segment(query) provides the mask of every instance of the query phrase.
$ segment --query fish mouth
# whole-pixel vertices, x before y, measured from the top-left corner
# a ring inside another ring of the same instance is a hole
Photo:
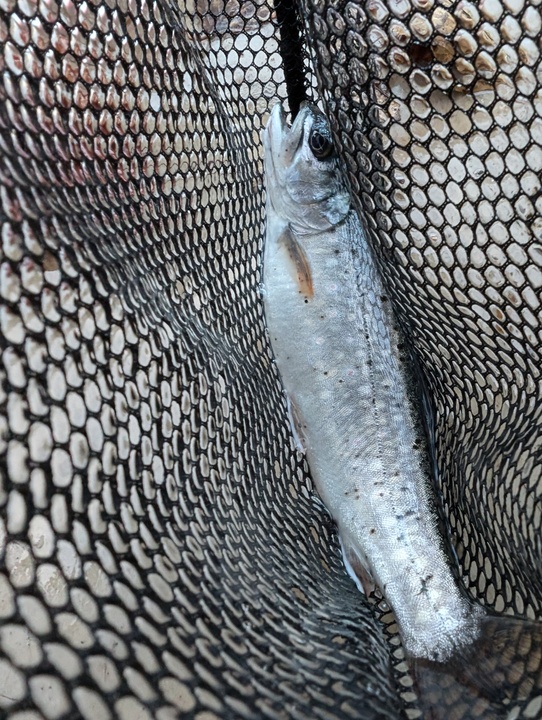
[[[275,175],[289,167],[303,142],[306,128],[306,118],[315,115],[310,104],[304,102],[291,125],[287,121],[281,104],[277,103],[273,108],[265,131],[264,142],[270,150],[270,157]]]
[[[286,120],[286,116],[282,107],[281,103],[277,103],[272,109],[268,123],[266,127],[264,140],[266,145],[269,149],[271,158],[279,158],[284,140],[289,133],[290,127]],[[272,165],[275,166],[275,161]]]
[[[267,133],[272,135],[278,132],[282,134],[287,126],[285,114],[282,107],[281,103],[279,101],[273,108],[271,112],[269,120],[267,126]]]

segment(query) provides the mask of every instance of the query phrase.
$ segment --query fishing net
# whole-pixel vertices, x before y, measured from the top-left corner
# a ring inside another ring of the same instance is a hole
[[[177,718],[396,718],[420,714],[392,619],[380,623],[343,571],[334,525],[315,494],[304,459],[296,450],[265,329],[261,298],[261,248],[265,222],[260,131],[274,102],[296,105],[307,94],[327,109],[376,254],[431,394],[443,519],[457,556],[457,573],[470,595],[496,611],[541,618],[541,468],[540,296],[542,288],[540,14],[535,2],[397,0],[279,6],[278,17],[269,1],[205,0],[177,4],[142,0],[0,0],[1,343],[0,716],[14,720]],[[518,690],[492,706],[448,699],[451,717],[541,716],[542,698],[514,702]],[[522,644],[511,650],[507,684],[516,689],[538,682],[539,660]]]

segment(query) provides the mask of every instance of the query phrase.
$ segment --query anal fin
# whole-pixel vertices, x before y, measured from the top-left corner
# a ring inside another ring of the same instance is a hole
[[[344,565],[349,575],[354,581],[359,591],[368,597],[376,590],[376,584],[373,578],[368,564],[353,547],[349,545],[345,545],[341,539],[340,541]]]
[[[286,395],[287,403],[287,409],[291,427],[292,434],[297,448],[302,454],[305,454],[307,449],[307,442],[302,423],[300,414],[295,403],[290,396]]]

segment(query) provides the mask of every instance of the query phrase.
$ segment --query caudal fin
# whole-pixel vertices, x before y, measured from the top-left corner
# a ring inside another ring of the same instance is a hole
[[[444,664],[418,659],[413,661],[414,676],[424,720],[497,720],[501,718],[523,717],[511,711],[517,706],[529,709],[524,717],[542,718],[542,624],[508,617],[485,616],[481,623],[481,633],[474,643],[461,649]]]

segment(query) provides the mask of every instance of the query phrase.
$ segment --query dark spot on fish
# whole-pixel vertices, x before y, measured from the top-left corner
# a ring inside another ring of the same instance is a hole
[[[343,379],[338,379],[340,380],[337,382],[342,383],[344,382]]]
[[[308,298],[305,298],[304,302],[306,303],[304,304],[308,304],[309,300],[308,302]]]
[[[382,492],[380,492],[379,495],[380,497],[384,497],[384,493]]]
[[[400,520],[399,521],[404,519],[405,516],[406,515],[398,513],[400,514],[396,514],[396,517],[395,515],[396,520]]]
[[[400,471],[396,471],[394,474],[395,477],[399,477],[400,473]]]
[[[421,579],[421,589],[419,593],[420,595],[425,594],[429,591],[428,590],[427,584],[433,577],[432,573],[424,578]]]
[[[416,513],[416,512],[412,510],[407,510],[404,515],[406,516],[404,517],[411,517],[417,514]]]
[[[368,360],[367,362],[367,366],[370,367],[372,367],[372,360]]]
[[[375,528],[371,528],[370,530],[370,534],[375,534],[376,530]]]
[[[335,255],[339,255],[340,254],[340,250],[339,249],[335,249],[334,252]]]
[[[326,377],[328,375],[328,371],[324,371],[323,375],[324,374]]]
[[[385,295],[383,295],[382,294],[381,299],[382,302],[386,302],[388,299],[389,298]]]
[[[410,489],[406,486],[404,486],[400,488],[400,491],[402,492],[406,492]]]
[[[321,314],[320,319],[324,319],[325,317],[326,316],[322,315]]]

